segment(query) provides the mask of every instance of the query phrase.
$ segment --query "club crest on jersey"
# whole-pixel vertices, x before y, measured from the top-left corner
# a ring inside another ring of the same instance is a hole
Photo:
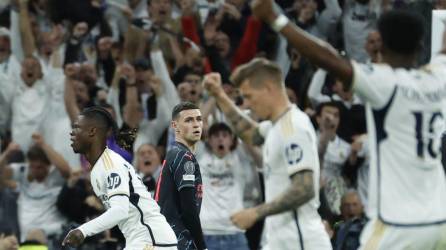
[[[303,155],[303,151],[301,147],[297,144],[296,143],[292,143],[286,147],[285,155],[288,163],[289,164],[291,165],[299,163],[302,159]]]
[[[184,164],[184,168],[186,175],[193,175],[195,171],[195,165],[192,161],[188,161]]]
[[[107,178],[107,188],[110,189],[114,189],[120,186],[121,182],[121,179],[119,175],[115,173],[111,173]]]

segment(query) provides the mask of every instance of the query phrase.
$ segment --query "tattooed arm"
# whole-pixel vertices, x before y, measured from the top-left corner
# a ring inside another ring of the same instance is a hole
[[[313,185],[313,172],[309,170],[303,170],[298,172],[291,177],[292,183],[288,189],[271,202],[265,203],[255,207],[242,210],[232,215],[231,220],[236,226],[242,229],[247,229],[252,227],[256,221],[260,220],[268,216],[285,212],[297,208],[307,202],[314,197],[315,193]]]
[[[211,73],[206,75],[203,82],[205,87],[211,95],[215,97],[218,107],[222,110],[226,117],[232,124],[236,134],[244,141],[249,144],[258,145],[263,144],[263,138],[260,134],[258,130],[258,123],[253,120],[246,114],[235,105],[235,104],[230,98],[224,91],[221,84],[221,79],[220,74],[216,73]]]
[[[292,209],[295,209],[307,202],[314,197],[315,193],[313,182],[313,172],[309,170],[304,170],[299,172],[298,172],[292,176],[292,185],[284,192],[278,197],[274,200],[270,202],[262,204],[254,208],[256,210],[259,220],[270,215],[278,214]]]

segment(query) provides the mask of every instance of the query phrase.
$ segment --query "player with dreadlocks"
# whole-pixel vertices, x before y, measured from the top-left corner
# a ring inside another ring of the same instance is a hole
[[[132,166],[119,155],[108,148],[106,144],[107,137],[115,133],[117,127],[112,117],[108,111],[101,107],[96,106],[83,110],[74,122],[71,134],[72,147],[75,153],[83,154],[91,166],[91,184],[95,193],[101,200],[107,210],[100,216],[69,232],[62,244],[75,247],[81,244],[85,238],[96,234],[118,225],[126,240],[126,249],[163,249],[168,250],[177,249],[177,238],[162,214],[157,203],[153,200]]]

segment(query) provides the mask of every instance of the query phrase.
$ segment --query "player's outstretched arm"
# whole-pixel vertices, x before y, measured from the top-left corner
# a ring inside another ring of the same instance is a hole
[[[228,120],[229,119],[234,128],[237,135],[245,142],[249,144],[258,145],[263,144],[263,138],[258,131],[258,124],[247,115],[235,105],[235,104],[224,91],[221,81],[221,77],[219,73],[210,73],[205,76],[203,82],[204,86],[210,95],[214,96],[218,106],[223,112]]]
[[[97,234],[111,228],[115,226],[122,220],[127,218],[129,214],[129,197],[126,195],[113,195],[109,198],[110,208],[108,210],[98,217],[84,224],[77,228],[70,231],[65,238],[62,244],[63,246],[67,245],[72,247],[76,247],[82,244],[83,240],[87,237]]]
[[[251,5],[253,14],[267,23],[275,30],[285,36],[290,44],[294,47],[305,57],[318,66],[332,73],[336,76],[343,82],[346,89],[350,89],[351,87],[353,76],[353,68],[349,61],[344,59],[327,43],[313,36],[297,27],[284,16],[275,12],[273,5],[273,0],[254,0]]]
[[[296,209],[313,198],[315,194],[313,183],[313,171],[309,170],[303,170],[298,172],[291,177],[292,183],[288,189],[271,202],[265,203],[255,207],[243,210],[231,216],[231,221],[238,227],[242,229],[247,229],[254,225],[255,222],[268,216],[285,212],[294,209]]]

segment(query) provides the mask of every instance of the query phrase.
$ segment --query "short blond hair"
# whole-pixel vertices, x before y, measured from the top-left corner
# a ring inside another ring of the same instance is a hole
[[[231,74],[230,80],[236,87],[240,87],[240,86],[245,80],[249,80],[249,83],[258,86],[263,85],[264,80],[270,80],[275,83],[279,85],[283,85],[283,78],[281,69],[278,65],[266,59],[262,58],[255,58],[249,62],[240,66],[236,68],[232,75]]]

